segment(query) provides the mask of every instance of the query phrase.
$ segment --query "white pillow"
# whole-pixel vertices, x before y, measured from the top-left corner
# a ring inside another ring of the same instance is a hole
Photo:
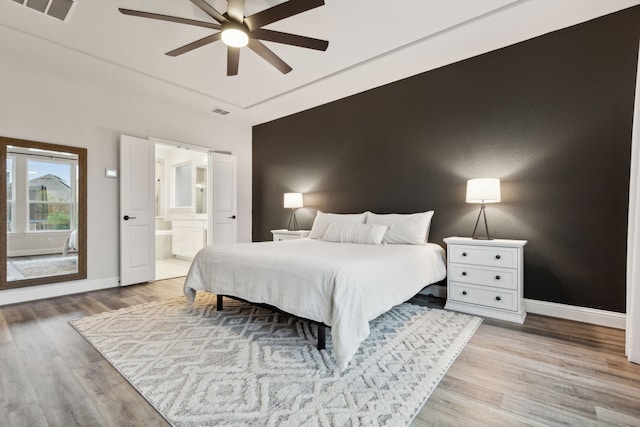
[[[387,230],[389,225],[371,224],[330,223],[324,235],[323,240],[331,242],[348,243],[373,244],[380,245]]]
[[[341,214],[325,213],[321,211],[318,211],[308,238],[317,239],[323,239],[326,231],[330,223],[340,223],[365,224],[366,212],[359,214]]]
[[[389,227],[384,237],[383,242],[391,244],[412,244],[421,245],[427,243],[430,224],[434,211],[429,211],[413,214],[377,214],[369,212],[366,219],[366,224],[377,224],[388,225]]]

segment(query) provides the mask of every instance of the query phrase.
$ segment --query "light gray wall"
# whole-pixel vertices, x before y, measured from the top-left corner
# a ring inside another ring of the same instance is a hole
[[[86,74],[66,72],[64,63],[49,67],[34,57],[1,52],[3,61],[0,70],[0,136],[75,146],[88,148],[88,279],[82,283],[67,283],[10,290],[0,291],[0,304],[15,302],[18,294],[24,294],[26,289],[36,298],[56,293],[53,288],[81,290],[117,285],[119,270],[119,180],[105,177],[105,168],[118,168],[119,135],[126,134],[141,137],[153,136],[232,152],[238,157],[238,240],[251,241],[251,127],[232,124],[205,111],[194,111],[185,106],[172,104],[170,100],[155,97],[142,76],[114,67],[111,73],[130,73],[132,83],[131,87],[122,87]]]

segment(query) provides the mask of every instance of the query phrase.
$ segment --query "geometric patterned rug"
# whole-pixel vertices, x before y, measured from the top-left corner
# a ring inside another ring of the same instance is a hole
[[[78,273],[78,263],[77,254],[71,254],[67,256],[55,255],[29,256],[21,257],[12,257],[7,259],[7,281],[9,281],[49,276]]]
[[[370,322],[371,332],[345,370],[340,372],[332,357],[331,333],[327,333],[325,351],[316,350],[316,327],[301,320],[242,302],[226,299],[224,311],[216,311],[215,295],[199,292],[193,305],[189,306],[183,297],[144,304],[74,320],[69,323],[84,337],[174,426],[387,426],[406,426],[412,421],[455,359],[482,322],[478,317],[404,303]]]

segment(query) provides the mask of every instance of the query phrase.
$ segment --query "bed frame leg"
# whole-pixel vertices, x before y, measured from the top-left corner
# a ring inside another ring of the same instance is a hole
[[[320,350],[324,350],[325,348],[326,334],[326,328],[324,324],[317,324],[318,332],[318,338],[317,349]]]
[[[217,302],[216,307],[217,305],[217,311],[222,311],[223,309],[223,296],[221,295],[216,295],[217,297]]]

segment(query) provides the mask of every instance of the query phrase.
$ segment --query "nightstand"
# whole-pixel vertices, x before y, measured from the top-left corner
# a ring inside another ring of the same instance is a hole
[[[443,239],[447,244],[447,301],[444,308],[523,324],[526,316],[523,298],[523,249],[527,242],[526,240],[507,240],[501,239],[481,240],[459,237],[451,237]]]
[[[311,230],[298,230],[296,231],[284,229],[277,230],[270,230],[273,235],[273,241],[279,241],[297,239],[305,238],[309,236]]]

